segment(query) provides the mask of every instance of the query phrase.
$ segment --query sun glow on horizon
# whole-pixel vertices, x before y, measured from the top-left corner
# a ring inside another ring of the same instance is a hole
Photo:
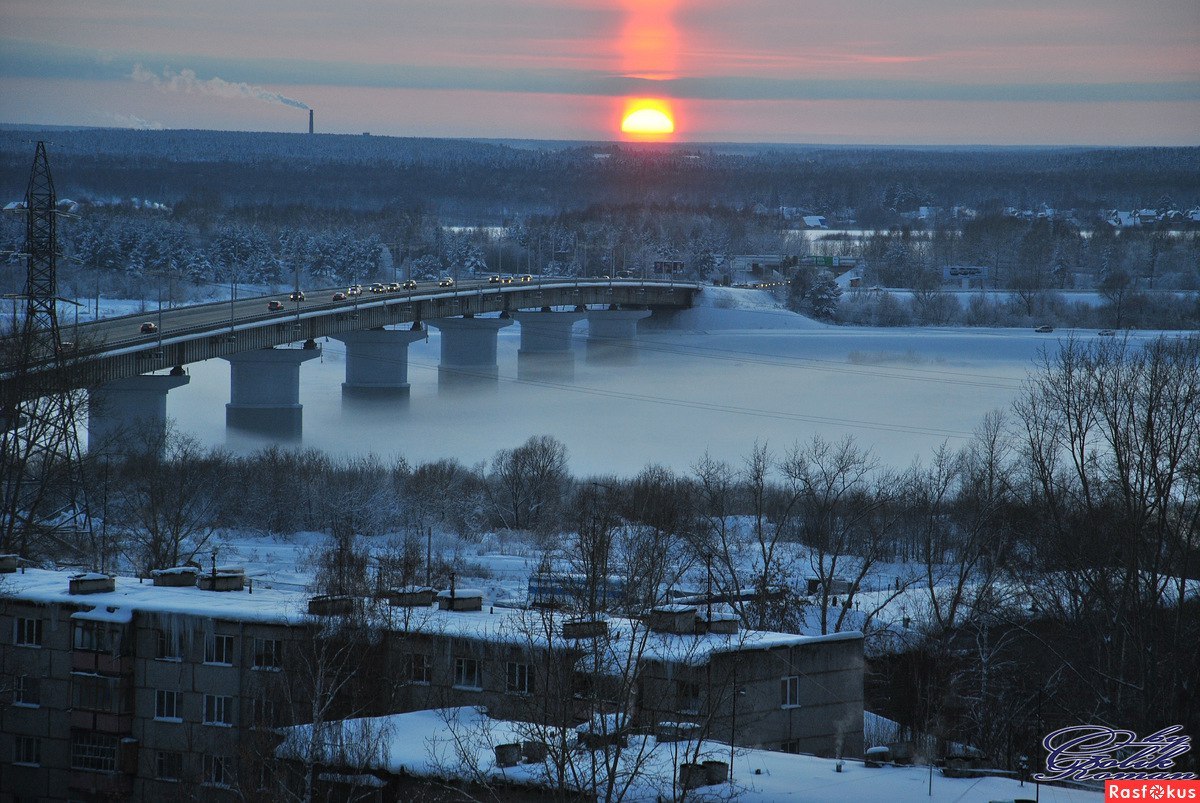
[[[660,100],[642,100],[630,101],[626,106],[620,129],[623,134],[639,139],[667,139],[675,132],[674,117],[667,103]]]

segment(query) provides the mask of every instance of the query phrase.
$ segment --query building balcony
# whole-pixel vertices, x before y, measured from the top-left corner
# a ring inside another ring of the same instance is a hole
[[[131,733],[133,724],[133,713],[118,713],[73,709],[70,713],[70,727],[82,730],[110,734],[122,735]]]
[[[132,676],[134,667],[134,662],[132,656],[116,656],[106,653],[95,652],[80,650],[73,650],[71,655],[72,671],[113,676]]]
[[[69,783],[70,787],[73,791],[82,791],[100,795],[107,795],[122,799],[129,799],[133,790],[133,778],[129,775],[117,773],[82,771],[84,770],[72,770]]]

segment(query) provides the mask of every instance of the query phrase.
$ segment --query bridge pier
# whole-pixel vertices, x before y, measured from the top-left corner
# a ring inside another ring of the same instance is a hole
[[[510,318],[484,318],[464,317],[460,318],[443,318],[429,321],[428,325],[438,329],[441,333],[440,356],[438,375],[439,390],[490,386],[496,383],[498,376],[497,351],[498,330],[514,323]]]
[[[587,343],[586,359],[589,363],[628,364],[636,362],[637,356],[634,346],[637,334],[638,321],[651,315],[650,310],[639,310],[617,309],[611,307],[606,310],[592,310],[587,313],[589,328]]]
[[[304,349],[289,349],[271,348],[241,352],[223,357],[231,366],[231,401],[226,406],[226,423],[228,428],[244,430],[264,435],[293,439],[300,438],[302,431],[302,406],[299,402],[299,381],[300,365],[304,362],[319,357],[321,352],[315,341],[306,341]]]
[[[182,372],[182,368],[175,368],[170,375],[147,374],[110,381],[89,390],[88,415],[88,452],[96,454],[103,452],[127,454],[163,450],[166,432],[166,399],[169,391],[190,383],[190,377]]]
[[[409,344],[427,337],[427,332],[420,328],[397,330],[383,328],[340,333],[331,337],[346,344],[346,380],[342,385],[343,395],[363,397],[391,397],[405,399],[409,396],[410,388],[407,373]]]
[[[575,359],[571,337],[574,325],[586,317],[586,312],[553,312],[546,308],[537,312],[515,312],[512,316],[520,325],[520,344],[517,357],[517,375],[519,380],[555,379],[556,380],[573,380]]]

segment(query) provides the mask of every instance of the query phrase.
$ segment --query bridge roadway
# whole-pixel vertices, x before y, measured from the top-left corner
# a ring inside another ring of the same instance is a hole
[[[699,284],[649,280],[545,278],[526,283],[496,284],[483,280],[464,281],[451,288],[439,287],[435,281],[418,283],[417,289],[377,294],[364,287],[364,294],[333,302],[332,295],[344,287],[305,291],[306,301],[291,301],[286,293],[149,311],[63,328],[63,339],[73,343],[67,373],[70,386],[85,387],[219,357],[342,333],[484,313],[596,305],[640,309],[691,307]],[[19,377],[14,364],[0,367],[0,398],[10,398],[9,393],[28,398],[50,377],[39,371]],[[159,329],[154,333],[139,332],[142,322],[154,323]],[[266,307],[271,299],[283,302],[283,310],[271,311]]]

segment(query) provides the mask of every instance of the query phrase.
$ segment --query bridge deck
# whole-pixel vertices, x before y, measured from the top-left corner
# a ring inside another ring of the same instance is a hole
[[[305,302],[292,302],[286,294],[196,305],[105,319],[64,330],[64,339],[73,338],[72,351],[60,379],[52,379],[48,361],[28,372],[11,363],[0,368],[0,398],[38,395],[38,387],[54,384],[83,387],[250,350],[277,346],[351,331],[379,328],[471,314],[582,305],[612,304],[632,308],[690,308],[701,285],[666,281],[546,279],[529,283],[498,285],[478,280],[442,289],[429,281],[414,290],[357,296],[341,301],[331,301],[332,293],[341,288],[307,292]],[[153,322],[160,328],[154,333],[140,333],[141,322]],[[282,300],[283,310],[268,311],[269,300]],[[5,349],[6,358],[15,352]]]

